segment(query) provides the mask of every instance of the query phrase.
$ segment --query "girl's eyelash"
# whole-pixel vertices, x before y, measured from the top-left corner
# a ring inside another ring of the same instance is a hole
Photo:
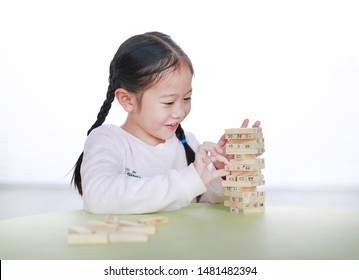
[[[169,105],[167,106],[174,104],[174,102],[163,102],[164,105]],[[182,99],[185,101],[189,101],[193,98],[190,97],[187,97],[187,98]]]

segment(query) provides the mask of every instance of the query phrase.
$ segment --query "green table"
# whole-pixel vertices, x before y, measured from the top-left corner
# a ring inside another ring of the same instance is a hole
[[[171,221],[167,224],[157,226],[157,233],[146,243],[94,245],[67,245],[67,232],[70,225],[83,225],[89,220],[96,219],[103,220],[105,215],[91,215],[81,210],[24,217],[0,221],[0,259],[6,260],[15,259],[49,259],[53,260],[66,259],[125,259],[129,260],[144,259],[164,260],[187,259],[216,260],[229,259],[264,260],[339,259],[359,259],[359,208],[279,206],[267,206],[265,213],[238,215],[231,214],[222,204],[193,204],[188,207],[174,212],[166,212],[143,215],[117,215],[123,219],[134,220],[141,218],[160,215],[167,216]]]

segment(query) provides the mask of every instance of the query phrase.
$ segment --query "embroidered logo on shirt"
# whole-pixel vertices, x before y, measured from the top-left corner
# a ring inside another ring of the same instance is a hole
[[[128,168],[125,168],[125,169],[124,173],[129,176],[131,177],[140,178],[142,177],[138,175],[137,176],[136,171],[132,171]]]

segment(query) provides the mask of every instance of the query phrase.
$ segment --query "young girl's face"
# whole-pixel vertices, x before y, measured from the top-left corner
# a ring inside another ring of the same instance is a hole
[[[192,82],[192,73],[187,65],[183,64],[173,72],[164,74],[156,84],[144,92],[141,100],[141,104],[136,104],[133,111],[129,113],[128,117],[122,128],[149,145],[156,145],[165,141],[173,136],[180,122],[184,120],[190,112],[191,108]]]

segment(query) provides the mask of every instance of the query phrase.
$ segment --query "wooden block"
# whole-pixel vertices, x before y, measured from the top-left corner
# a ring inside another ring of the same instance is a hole
[[[265,168],[265,167],[264,163],[258,164],[243,164],[239,163],[239,164],[232,162],[231,163],[231,164],[227,166],[225,166],[225,170],[228,171],[256,171]]]
[[[226,177],[226,181],[237,182],[235,181],[246,182],[259,182],[263,181],[264,177],[263,175],[236,175],[232,174],[227,176]]]
[[[262,137],[262,138],[243,139],[227,139],[227,143],[237,144],[248,143],[263,143],[265,142],[265,138]]]
[[[247,197],[228,197],[228,201],[234,203],[260,203],[260,202],[264,203],[265,199],[265,197],[263,196],[259,196],[257,191],[257,196]]]
[[[235,175],[228,175],[224,178],[227,178],[224,180],[229,181],[235,182],[237,180],[237,176]]]
[[[135,227],[141,227],[144,225],[136,221],[121,220],[117,220],[119,221],[117,222],[119,226]]]
[[[241,134],[225,134],[225,139],[230,139],[228,140],[235,139],[256,139],[263,138],[263,134],[261,133],[245,133]]]
[[[243,187],[255,187],[260,185],[264,185],[265,184],[265,180],[251,182],[247,181],[229,181],[226,180],[222,181],[222,187],[229,187],[233,188],[232,192],[233,190],[234,192],[234,188]]]
[[[231,213],[236,214],[245,214],[256,213],[260,213],[264,212],[265,208],[263,207],[252,208],[242,209],[231,207],[230,210]]]
[[[245,209],[254,208],[253,203],[254,202],[242,202],[236,203],[229,201],[224,201],[224,206],[227,207],[241,209]]]
[[[263,207],[264,205],[264,200],[260,201],[256,201],[254,198],[254,201],[244,202],[245,201],[239,202],[233,202],[229,200],[224,201],[224,206],[233,208],[244,209],[254,208]]]
[[[68,237],[67,242],[68,240],[68,244],[74,245],[89,244],[104,244],[108,243],[108,238],[106,233],[100,233],[84,234],[80,233],[82,234],[69,234]]]
[[[231,159],[230,162],[234,164],[264,164],[265,162],[266,161],[262,158],[252,158],[248,159]]]
[[[225,147],[226,147],[226,150],[237,149],[263,149],[264,147],[264,143],[227,143]]]
[[[233,192],[256,192],[257,190],[256,186],[248,187],[229,186],[225,186],[221,185],[224,187],[224,191]]]
[[[108,234],[108,239],[109,243],[123,243],[142,242],[146,242],[148,241],[148,237],[146,234],[142,234],[125,232],[114,232]]]
[[[257,176],[262,175],[262,174],[261,170],[257,170],[253,171],[231,171],[231,175],[228,176],[235,176],[233,177],[242,176]]]
[[[154,225],[145,225],[143,224],[139,226],[120,226],[117,232],[141,234],[150,235],[152,235],[156,233],[156,229]]]
[[[265,192],[263,191],[258,191],[257,194],[258,197],[265,197]]]
[[[91,234],[92,232],[89,228],[82,226],[75,226],[77,225],[69,227],[68,233],[71,234]]]
[[[118,227],[118,225],[116,224],[107,223],[104,221],[92,220],[87,222],[86,227],[90,229],[91,231],[96,232],[107,232],[116,231]]]
[[[235,154],[233,155],[235,160],[244,159],[253,159],[258,157],[260,155],[254,154]]]
[[[140,219],[137,221],[140,223],[142,223],[146,225],[158,225],[168,223],[169,221],[168,217],[160,216],[156,216],[158,217],[152,217]]]
[[[225,129],[225,134],[232,134],[255,133],[260,133],[262,132],[262,128],[258,127],[254,128],[235,128]]]
[[[111,224],[117,224],[118,222],[118,217],[111,215],[107,215],[105,218],[105,222]]]
[[[261,154],[265,152],[265,150],[264,148],[252,149],[230,149],[226,148],[225,152],[227,155],[234,154],[250,154],[257,155]]]
[[[255,197],[257,196],[256,191],[240,192],[234,192],[225,190],[224,192],[224,196],[231,197],[243,198],[248,197]]]
[[[260,182],[264,181],[264,177],[265,176],[261,175],[253,176],[255,175],[247,176],[241,175],[243,176],[237,176],[236,179],[237,181],[246,182]]]

